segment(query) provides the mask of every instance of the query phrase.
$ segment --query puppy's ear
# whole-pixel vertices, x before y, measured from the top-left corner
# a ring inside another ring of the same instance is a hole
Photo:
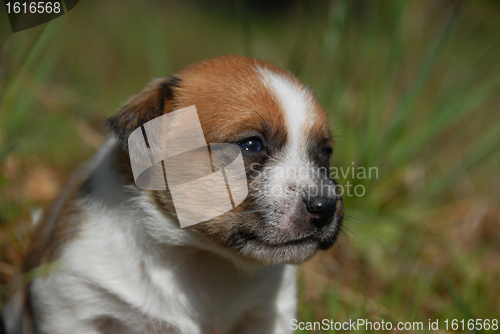
[[[179,86],[180,78],[173,76],[167,78],[159,79],[153,81],[144,89],[139,93],[128,100],[120,111],[107,120],[107,125],[111,128],[122,143],[123,147],[126,149],[128,145],[128,137],[134,130],[151,120],[162,115],[167,112],[172,110],[175,96],[175,89]]]

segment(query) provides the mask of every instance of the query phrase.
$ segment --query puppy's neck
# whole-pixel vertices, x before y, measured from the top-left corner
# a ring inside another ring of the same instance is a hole
[[[128,155],[124,151],[120,144],[115,138],[111,138],[96,155],[89,168],[87,184],[89,190],[86,195],[86,200],[94,210],[98,210],[107,215],[111,210],[114,216],[121,217],[111,222],[135,240],[136,245],[141,245],[141,251],[152,256],[159,265],[162,261],[171,264],[173,254],[177,254],[181,260],[195,260],[200,259],[214,261],[218,263],[226,262],[228,267],[234,266],[236,270],[246,273],[256,273],[268,267],[268,266],[256,260],[243,256],[233,249],[221,246],[205,236],[194,228],[180,228],[179,224],[174,215],[159,203],[155,193],[137,188],[134,183]]]

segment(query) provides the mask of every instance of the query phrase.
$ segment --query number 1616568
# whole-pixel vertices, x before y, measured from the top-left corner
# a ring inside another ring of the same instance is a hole
[[[39,13],[37,14],[48,13],[46,14],[55,13],[60,13],[62,8],[61,7],[61,3],[56,1],[52,2],[39,2],[33,1],[31,2],[26,1],[22,2],[10,2],[6,3],[7,14],[15,13],[16,14],[21,13],[26,14],[30,13],[32,14]]]
[[[499,327],[499,323],[498,319],[475,319],[463,320],[454,319],[450,321],[445,319],[446,330],[468,330],[472,331],[477,330],[483,330],[490,331],[488,330],[498,331]]]

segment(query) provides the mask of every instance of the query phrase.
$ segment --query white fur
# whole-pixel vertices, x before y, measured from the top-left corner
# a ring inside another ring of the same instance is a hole
[[[317,186],[316,179],[314,173],[314,167],[307,156],[307,136],[318,115],[313,111],[314,99],[312,94],[307,88],[285,76],[260,67],[258,71],[265,86],[272,92],[284,118],[287,130],[287,139],[286,148],[280,156],[274,158],[274,162],[270,163],[265,173],[261,173],[255,181],[254,187],[259,189],[261,196],[261,205],[270,209],[266,210],[269,221],[284,229],[288,228],[286,224],[291,222],[288,216],[295,214],[291,208],[297,207],[303,200],[303,196],[309,190]]]
[[[287,153],[295,157],[305,152],[307,140],[306,136],[308,131],[314,122],[316,115],[313,111],[314,100],[310,91],[305,87],[282,75],[276,73],[267,69],[259,68],[259,72],[263,82],[274,94],[284,116],[287,127],[288,139],[287,147],[288,149]]]

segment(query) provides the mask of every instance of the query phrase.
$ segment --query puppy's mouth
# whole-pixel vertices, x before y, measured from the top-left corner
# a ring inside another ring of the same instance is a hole
[[[336,215],[332,218],[332,222],[320,229],[306,231],[295,229],[282,230],[270,227],[260,229],[256,228],[252,232],[241,230],[233,235],[230,240],[226,245],[236,250],[241,254],[265,263],[286,263],[299,264],[309,259],[319,250],[326,250],[334,245],[338,237],[342,223],[342,217]]]
[[[263,239],[257,237],[249,238],[248,237],[247,242],[252,242],[258,245],[277,248],[291,246],[300,246],[308,244],[316,245],[320,250],[325,250],[331,247],[336,241],[339,233],[334,233],[332,236],[322,237],[314,234],[307,236],[277,242]]]
[[[305,237],[293,239],[283,242],[276,243],[257,240],[256,241],[272,247],[280,247],[292,245],[300,245],[306,243],[318,243],[318,238],[314,236],[307,236],[309,237]]]

